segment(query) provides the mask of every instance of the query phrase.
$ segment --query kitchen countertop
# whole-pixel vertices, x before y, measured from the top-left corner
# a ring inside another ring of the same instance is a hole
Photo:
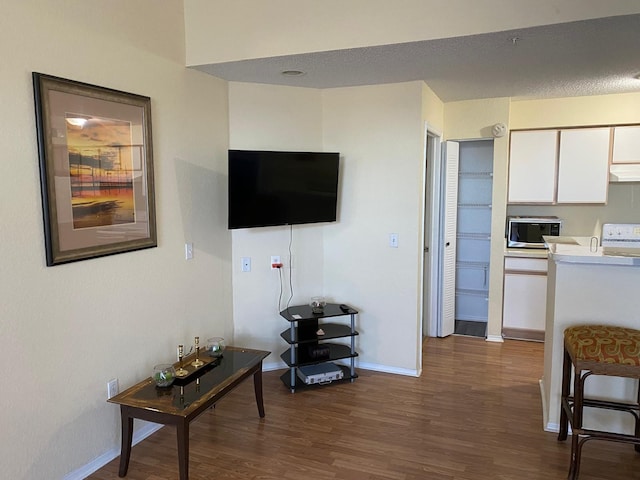
[[[601,247],[598,237],[558,236],[544,236],[543,238],[548,246],[549,258],[558,263],[600,264],[607,265],[640,266],[640,249],[631,249],[613,248]]]
[[[549,252],[547,248],[515,248],[506,246],[506,240],[505,238],[504,247],[504,256],[507,257],[534,258],[539,258],[546,259]]]

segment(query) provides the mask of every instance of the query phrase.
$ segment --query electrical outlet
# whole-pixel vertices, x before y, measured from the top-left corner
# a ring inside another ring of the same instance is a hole
[[[241,271],[244,272],[250,272],[251,270],[251,258],[249,257],[241,257]]]
[[[185,243],[185,259],[188,260],[192,259],[193,257],[193,243],[192,243],[188,242],[190,243]]]
[[[281,268],[282,268],[282,266],[281,257],[277,255],[272,255],[271,258],[271,269],[274,270]]]
[[[118,380],[117,378],[114,378],[107,383],[107,399],[111,398],[119,393]]]

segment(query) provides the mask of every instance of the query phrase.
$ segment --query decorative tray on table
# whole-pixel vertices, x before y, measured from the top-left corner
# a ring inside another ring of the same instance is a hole
[[[196,359],[196,352],[183,358],[182,362],[177,362],[173,364],[176,371],[176,375],[174,384],[179,385],[185,385],[219,364],[222,359],[222,356],[214,357],[207,353],[198,355],[198,359],[202,362],[202,365],[194,366],[193,363]],[[181,368],[188,373],[181,375],[183,376],[177,375]]]

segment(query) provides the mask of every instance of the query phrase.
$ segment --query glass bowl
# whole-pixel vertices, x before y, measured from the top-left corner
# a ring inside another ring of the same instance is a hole
[[[312,309],[312,313],[319,314],[324,312],[324,308],[326,304],[324,297],[320,296],[316,296],[311,298],[311,301],[309,305],[310,305]]]
[[[174,367],[170,364],[159,364],[154,366],[153,371],[152,377],[158,387],[168,387],[172,385],[176,377],[176,372]]]
[[[225,342],[223,337],[212,337],[207,340],[207,351],[210,356],[215,357],[221,357],[225,348]]]

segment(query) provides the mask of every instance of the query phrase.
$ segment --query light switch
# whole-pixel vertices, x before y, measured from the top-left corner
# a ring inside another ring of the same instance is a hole
[[[389,247],[396,248],[398,248],[398,234],[396,233],[390,233],[389,236]]]

